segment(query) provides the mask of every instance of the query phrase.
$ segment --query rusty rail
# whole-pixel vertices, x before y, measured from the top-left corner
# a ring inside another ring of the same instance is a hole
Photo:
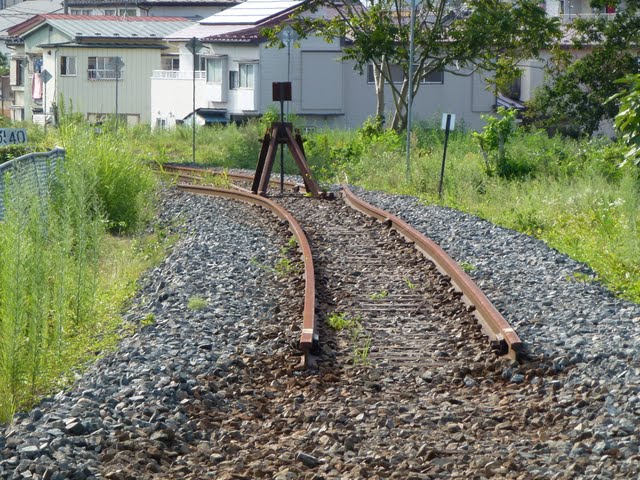
[[[514,330],[480,289],[452,258],[437,244],[397,217],[369,204],[355,195],[347,186],[342,184],[343,198],[348,205],[361,212],[387,224],[409,241],[414,243],[417,249],[434,262],[440,272],[450,277],[455,288],[463,294],[462,301],[475,307],[475,314],[483,328],[484,332],[495,342],[494,347],[502,354],[506,354],[515,359],[519,357],[523,347],[522,342]]]
[[[317,341],[317,332],[315,316],[315,276],[312,256],[310,246],[302,228],[293,216],[280,205],[264,197],[241,191],[204,186],[199,186],[187,184],[179,184],[178,188],[186,192],[216,196],[237,200],[267,208],[279,218],[288,222],[290,230],[295,237],[302,252],[304,266],[305,294],[303,316],[303,323],[299,345],[303,353],[302,366],[307,366],[311,349]]]
[[[162,172],[169,173],[176,173],[180,178],[191,179],[201,178],[203,174],[224,175],[231,180],[247,182],[252,183],[254,178],[253,174],[231,173],[210,168],[199,168],[176,165],[161,165],[160,167]],[[306,192],[304,184],[291,181],[285,179],[284,185],[292,190],[297,191]],[[280,179],[271,179],[270,183],[274,185],[280,185]],[[233,188],[241,189],[248,192],[251,190],[233,185]]]

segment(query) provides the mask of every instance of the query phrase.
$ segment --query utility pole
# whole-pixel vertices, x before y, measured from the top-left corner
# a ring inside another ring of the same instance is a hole
[[[196,128],[196,104],[195,100],[196,94],[196,64],[197,54],[204,46],[200,40],[195,37],[192,37],[187,44],[187,49],[192,53],[193,57],[192,84],[192,161],[195,165]]]
[[[408,95],[406,131],[406,179],[408,183],[411,177],[410,170],[411,131],[412,123],[413,82],[414,47],[415,18],[416,0],[411,0],[410,29],[409,63],[408,68]]]
[[[115,124],[116,130],[118,127],[118,102],[119,98],[118,95],[119,91],[118,89],[120,73],[122,68],[125,65],[121,58],[122,57],[116,57],[115,62]]]

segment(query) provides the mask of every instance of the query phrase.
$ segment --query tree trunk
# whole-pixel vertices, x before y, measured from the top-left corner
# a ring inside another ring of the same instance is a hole
[[[396,108],[394,114],[391,128],[397,132],[400,132],[406,128],[407,122],[407,112],[408,90],[408,80],[405,79],[403,82],[402,87],[396,99],[395,104]]]
[[[382,74],[382,66],[375,63],[373,64],[374,70],[374,78],[376,93],[376,118],[380,120],[380,121],[384,121],[385,113],[385,96],[384,91],[385,83],[384,78]]]

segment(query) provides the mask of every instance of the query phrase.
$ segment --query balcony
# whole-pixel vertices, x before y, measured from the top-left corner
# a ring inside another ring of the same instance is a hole
[[[576,13],[574,14],[562,14],[554,15],[560,19],[561,24],[569,24],[578,19],[591,20],[601,18],[608,20],[615,19],[616,13]]]
[[[193,71],[163,70],[154,70],[152,74],[152,79],[180,80],[193,80]],[[206,77],[206,71],[195,71],[195,80],[204,80]]]

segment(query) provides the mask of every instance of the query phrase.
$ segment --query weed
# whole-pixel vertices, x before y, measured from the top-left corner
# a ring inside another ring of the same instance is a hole
[[[254,258],[251,258],[249,263],[261,269],[262,270],[272,273],[277,273],[275,269],[272,267],[263,263],[259,262],[257,258],[253,257]]]
[[[282,257],[275,263],[275,271],[280,277],[284,277],[292,274],[296,274],[301,273],[303,268],[301,262],[299,261],[292,260],[287,257]]]
[[[358,339],[358,343],[356,343],[354,347],[353,354],[354,364],[367,365],[370,363],[369,358],[372,340],[370,335],[365,335]]]
[[[156,320],[154,314],[149,313],[151,314],[146,315],[140,322],[141,327],[144,327],[155,324]]]
[[[412,290],[416,288],[416,285],[406,276],[403,277],[403,278],[408,288]]]
[[[327,325],[334,330],[339,331],[347,329],[351,330],[360,325],[361,319],[358,317],[352,318],[347,316],[343,313],[331,313],[327,318]]]
[[[200,185],[208,185],[216,187],[225,188],[230,188],[232,183],[229,179],[227,169],[219,173],[208,171],[203,171],[199,178],[197,182]]]
[[[332,313],[327,317],[326,322],[329,327],[337,331],[347,330],[349,334],[351,342],[353,345],[353,359],[355,364],[369,364],[368,359],[372,341],[371,336],[366,334],[360,317],[350,317],[343,313]]]
[[[463,271],[467,273],[471,273],[477,270],[477,266],[465,261],[461,261],[463,262],[460,262],[460,266]]]
[[[372,300],[377,300],[386,298],[389,294],[388,291],[384,290],[380,290],[382,291],[375,292],[369,295],[369,298]]]
[[[195,295],[188,298],[187,309],[194,311],[200,311],[204,309],[208,306],[208,301],[200,296]]]

